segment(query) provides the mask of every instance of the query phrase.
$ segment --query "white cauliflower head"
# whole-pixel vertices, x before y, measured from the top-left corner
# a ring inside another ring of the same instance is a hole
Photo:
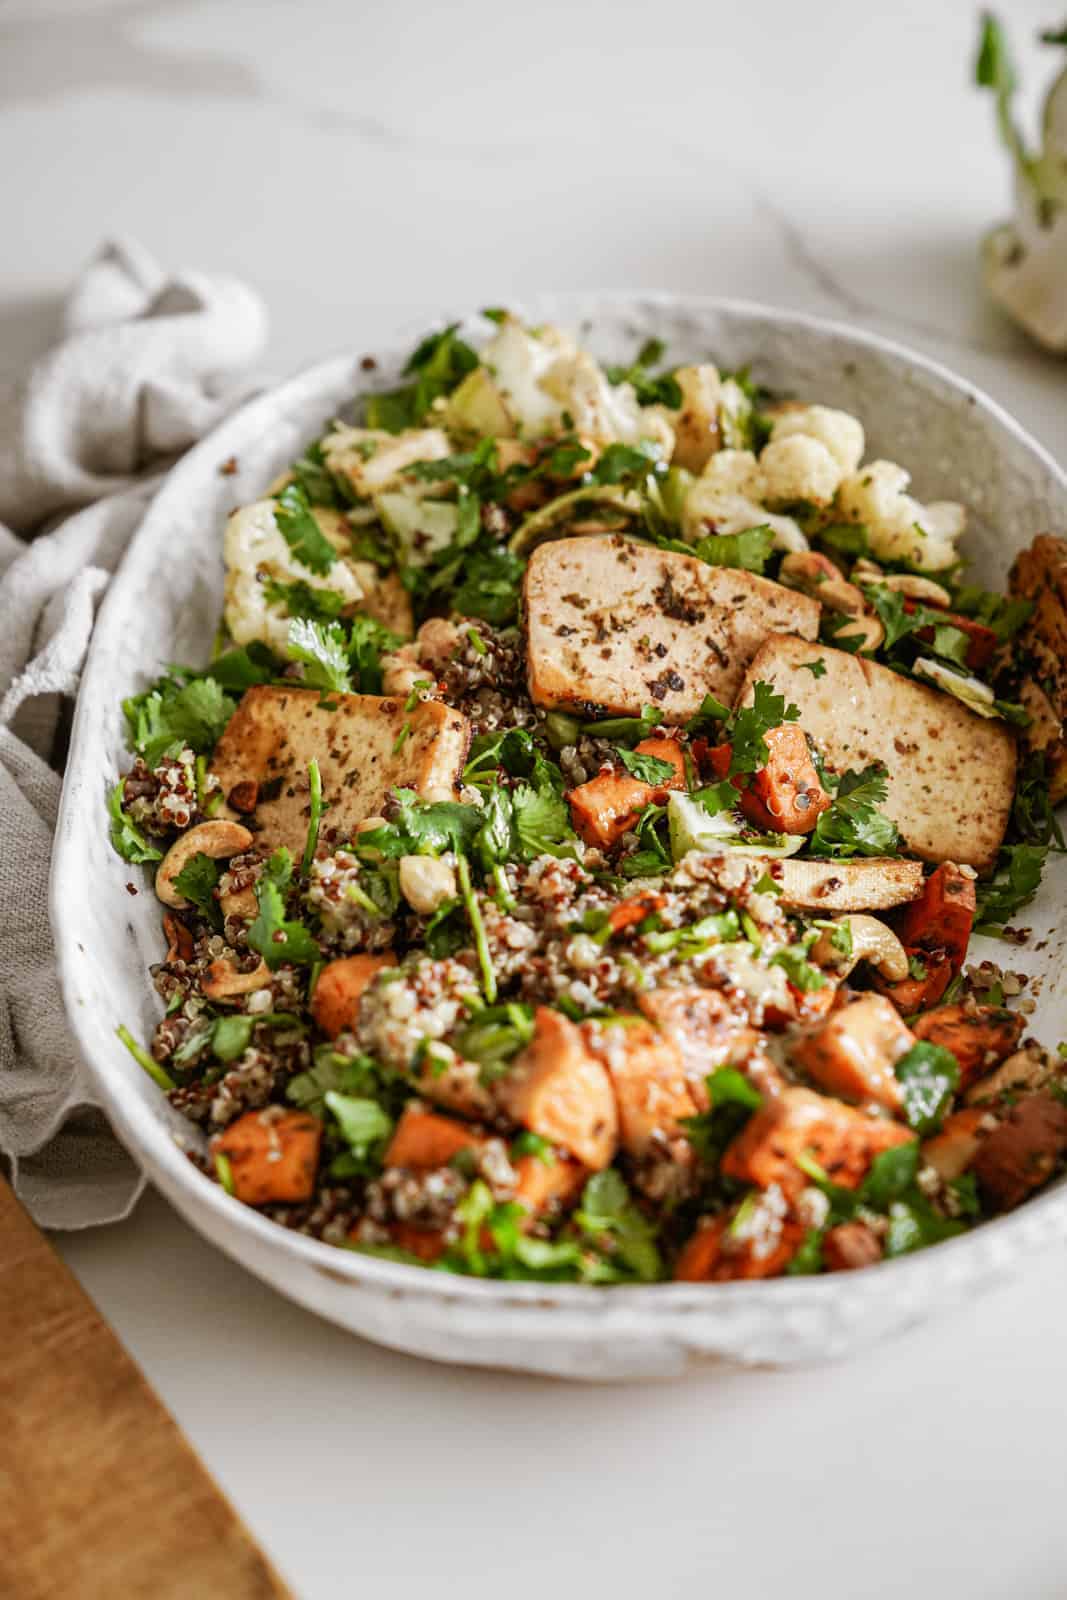
[[[843,475],[836,459],[821,441],[803,434],[796,433],[767,443],[759,458],[759,468],[762,481],[762,497],[769,504],[787,505],[803,502],[820,507],[828,506],[832,501]]]
[[[336,424],[322,442],[322,451],[330,471],[349,480],[356,495],[364,499],[397,483],[416,462],[442,459],[451,453],[448,438],[442,430],[433,428],[407,430],[397,435],[381,431]]]
[[[797,434],[815,440],[823,445],[838,464],[842,476],[856,471],[863,456],[865,445],[864,429],[860,421],[846,412],[819,405],[791,405],[775,415],[771,436],[772,444]]]
[[[711,457],[702,475],[688,489],[682,515],[683,536],[693,543],[712,531],[721,534],[734,534],[759,525],[769,526],[775,534],[775,547],[787,551],[802,551],[808,548],[807,540],[796,522],[790,517],[770,512],[764,503],[764,481],[760,463],[751,451],[720,450]]]
[[[869,463],[844,479],[837,494],[836,509],[845,520],[866,524],[872,553],[881,559],[906,562],[924,571],[940,571],[954,564],[957,558],[956,543],[965,526],[964,507],[952,502],[939,502],[926,506],[907,493],[911,474],[895,463],[882,460]]]
[[[265,499],[237,510],[228,519],[222,547],[226,569],[224,617],[229,634],[239,646],[260,640],[280,655],[285,656],[290,618],[283,603],[267,601],[265,583],[269,578],[282,583],[304,582],[313,588],[333,590],[343,595],[346,605],[357,605],[366,593],[355,564],[340,556],[325,575],[314,572],[297,561],[276,524],[273,500]],[[312,513],[326,537],[337,547],[339,513],[317,508]]]

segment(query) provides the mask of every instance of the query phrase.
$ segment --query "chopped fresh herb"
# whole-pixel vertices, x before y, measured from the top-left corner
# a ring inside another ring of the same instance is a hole
[[[555,1166],[557,1159],[555,1148],[547,1139],[525,1128],[511,1141],[510,1154],[514,1160],[529,1156],[537,1157],[545,1166]]]
[[[655,1242],[654,1227],[635,1204],[621,1175],[612,1167],[590,1177],[586,1184],[575,1218],[578,1227],[585,1233],[601,1240],[607,1236],[611,1244],[610,1259],[639,1281],[653,1282],[662,1276],[662,1262]]]
[[[150,842],[128,817],[123,808],[124,779],[120,781],[110,790],[107,803],[110,817],[109,838],[112,846],[123,859],[134,864],[141,864],[162,860],[162,851]]]
[[[393,1119],[375,1099],[347,1095],[331,1089],[324,1093],[324,1106],[332,1114],[339,1132],[348,1148],[340,1163],[335,1161],[330,1169],[333,1176],[353,1176],[373,1173],[381,1168],[381,1155],[393,1129]]]
[[[215,890],[219,880],[219,871],[216,861],[202,852],[198,852],[185,864],[174,880],[174,887],[178,894],[193,904],[203,917],[211,921],[218,920],[218,909]]]
[[[702,1163],[712,1170],[716,1170],[725,1148],[762,1103],[762,1095],[737,1068],[723,1066],[712,1073],[705,1079],[710,1109],[682,1121],[687,1136]]]
[[[451,607],[461,615],[477,617],[493,626],[504,626],[513,621],[518,612],[520,587],[525,566],[524,562],[504,546],[479,547],[470,552],[461,566],[460,579],[451,591]]]
[[[819,818],[812,836],[812,851],[835,856],[865,855],[875,857],[894,855],[900,850],[900,838],[895,823],[877,808],[887,799],[888,791],[885,768],[876,763],[860,771],[848,770],[841,776],[833,803]]]
[[[162,1065],[158,1062],[138,1043],[130,1032],[123,1024],[116,1029],[117,1036],[135,1060],[160,1088],[166,1091],[173,1090],[177,1085]]]
[[[786,946],[775,953],[771,960],[771,965],[779,966],[786,972],[788,980],[795,988],[805,993],[817,991],[823,988],[828,980],[819,968],[808,961],[805,950],[799,946]]]
[[[959,1064],[951,1051],[921,1039],[895,1063],[894,1071],[903,1091],[905,1115],[909,1125],[922,1135],[935,1131],[959,1083]]]
[[[640,717],[616,717],[581,724],[580,732],[613,741],[622,740],[637,743],[648,737],[654,728],[660,724],[663,713],[653,705],[649,704],[644,706]]]
[[[819,657],[810,662],[806,662],[799,664],[802,669],[810,671],[813,677],[817,680],[825,676],[827,670],[824,658]]]
[[[170,747],[188,746],[196,753],[207,753],[213,749],[236,707],[235,701],[226,694],[217,679],[209,675],[194,677],[183,669],[178,669],[156,682],[148,691],[124,701],[123,706],[131,747],[140,754],[149,768],[154,768]]]
[[[366,422],[368,427],[398,433],[421,422],[434,401],[448,394],[479,364],[477,354],[458,336],[456,323],[425,339],[417,346],[404,368],[405,375],[410,375],[411,381],[391,391],[369,397],[366,403]]]
[[[314,859],[317,846],[323,805],[321,773],[317,760],[312,759],[308,765],[309,803],[309,819],[307,835],[301,865],[301,876],[307,877]]]
[[[1049,847],[1023,843],[1002,848],[999,854],[997,868],[992,878],[976,885],[977,910],[974,931],[997,935],[1016,913],[1033,899],[1040,885]]]
[[[457,858],[457,870],[462,900],[470,925],[483,982],[483,989],[487,1003],[493,1006],[497,995],[497,983],[481,911],[472,883],[469,864],[465,856],[461,855]]]
[[[893,1258],[936,1243],[959,1234],[964,1228],[964,1223],[944,1218],[917,1189],[913,1187],[907,1198],[894,1201],[889,1208],[889,1226],[884,1245],[886,1258]]]
[[[845,523],[843,524],[831,524],[817,530],[815,537],[817,541],[830,547],[835,553],[845,557],[858,559],[869,555],[869,536],[867,528],[863,524]]]
[[[919,1164],[919,1145],[917,1139],[881,1152],[875,1156],[862,1186],[861,1196],[863,1203],[880,1212],[885,1212],[891,1203],[905,1194],[915,1181]]]
[[[542,781],[536,784],[520,783],[512,790],[512,802],[516,835],[527,860],[542,854],[561,855],[573,854],[576,837],[570,818],[569,809],[562,795],[550,782]]]
[[[348,645],[343,628],[338,624],[321,624],[306,618],[294,618],[289,625],[287,650],[291,660],[302,663],[304,667],[303,683],[327,692],[341,693],[350,691],[352,686],[349,670]]]
[[[262,956],[267,965],[273,969],[284,964],[310,965],[319,959],[319,947],[303,923],[285,920],[285,896],[292,879],[292,859],[288,850],[281,846],[271,857],[255,886],[258,912],[248,931],[247,937],[250,948]]]
[[[628,772],[636,778],[655,787],[669,783],[675,777],[675,768],[671,763],[654,756],[634,752],[621,747],[617,752],[619,759]]]
[[[797,1251],[786,1267],[786,1274],[792,1276],[817,1274],[823,1270],[822,1230],[815,1228],[808,1230]]]
[[[771,685],[759,680],[753,686],[753,704],[729,712],[723,734],[732,747],[729,776],[757,771],[766,765],[770,753],[764,735],[785,722],[799,720],[800,712],[796,705],[787,705],[785,697],[776,693]]]
[[[774,547],[775,535],[769,527],[760,525],[732,534],[712,534],[703,538],[690,548],[690,553],[711,565],[726,568],[746,570],[761,575]]]
[[[423,802],[410,788],[392,791],[398,808],[394,819],[378,828],[361,833],[354,843],[361,854],[367,852],[391,859],[413,854],[440,855],[448,850],[464,853],[483,822],[479,807],[449,801]]]
[[[362,694],[380,694],[382,687],[382,655],[398,649],[403,642],[402,638],[368,615],[360,614],[352,619],[349,632],[348,653],[354,688]]]
[[[617,485],[648,474],[659,463],[660,455],[659,447],[642,442],[636,446],[615,443],[607,446],[597,461],[591,473],[592,481],[600,485]]]
[[[382,1080],[380,1071],[370,1057],[365,1055],[347,1056],[326,1045],[316,1050],[314,1065],[307,1071],[292,1078],[286,1088],[286,1099],[321,1118],[326,1115],[326,1093],[333,1091],[346,1096],[367,1096],[380,1097]]]
[[[463,1058],[480,1064],[483,1082],[490,1082],[502,1074],[519,1051],[532,1039],[534,1030],[532,1007],[518,1002],[510,1002],[500,1005],[487,1005],[459,1030],[454,1040],[455,1048]]]
[[[222,1150],[215,1153],[214,1162],[215,1170],[220,1183],[225,1192],[233,1198],[236,1194],[236,1190],[231,1163],[228,1156]]]
[[[274,517],[276,525],[295,559],[309,570],[322,577],[328,573],[337,559],[336,551],[322,532],[311,510],[306,492],[295,482],[282,490],[275,503]]]
[[[327,623],[336,620],[347,603],[344,596],[336,590],[314,587],[302,579],[288,584],[268,579],[264,586],[264,595],[269,603],[284,605],[291,617],[301,617]]]
[[[682,391],[675,377],[670,372],[655,378],[649,369],[660,364],[665,353],[664,343],[656,338],[644,342],[631,366],[612,365],[605,368],[609,383],[616,385],[628,382],[633,387],[638,401],[642,406],[660,404],[672,410],[678,410],[683,404]]]

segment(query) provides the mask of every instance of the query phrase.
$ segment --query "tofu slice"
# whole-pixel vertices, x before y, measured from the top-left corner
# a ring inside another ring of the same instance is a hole
[[[421,703],[408,713],[400,700],[357,694],[322,694],[312,689],[257,686],[247,690],[216,747],[210,769],[220,780],[224,797],[240,781],[252,779],[258,784],[257,842],[270,851],[284,844],[296,857],[303,851],[308,825],[308,761],[318,760],[326,804],[320,837],[330,843],[347,841],[360,821],[379,812],[389,789],[404,786],[429,799],[455,798],[470,737],[469,723],[463,716],[438,701]]]
[[[823,861],[808,859],[787,859],[771,862],[768,868],[781,890],[780,904],[786,909],[816,912],[878,910],[889,909],[917,898],[922,890],[923,871],[921,862],[891,858],[866,858],[859,860]]]
[[[801,710],[800,726],[812,736],[830,766],[839,771],[882,761],[888,772],[888,796],[881,809],[895,821],[910,851],[931,862],[954,861],[983,871],[992,868],[1009,819],[1014,791],[1016,752],[1013,734],[1003,723],[979,717],[953,698],[862,657],[820,646],[818,652],[827,670],[818,680],[802,666],[813,657],[810,645],[801,637],[775,637],[758,651],[746,672],[738,703],[751,702],[755,682],[765,681]]]
[[[682,721],[695,714],[707,692],[729,704],[737,693],[750,660],[771,633],[792,633],[814,641],[818,631],[820,606],[811,598],[745,571],[713,567],[700,560],[617,537],[587,536],[544,544],[531,555],[525,578],[524,599],[530,696],[538,706],[638,715],[647,703],[661,707],[665,723]]]

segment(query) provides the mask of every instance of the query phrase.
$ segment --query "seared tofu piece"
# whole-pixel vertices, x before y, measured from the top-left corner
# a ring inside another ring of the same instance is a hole
[[[682,722],[696,712],[707,693],[732,703],[750,660],[770,634],[790,632],[812,640],[817,636],[820,608],[815,600],[745,571],[713,567],[693,557],[664,551],[616,536],[574,538],[543,545],[531,556],[523,585],[530,695],[538,706],[638,715],[648,703],[661,708],[665,724]]]
[[[1019,679],[1018,696],[1033,720],[1021,736],[1027,745],[1046,753],[1051,803],[1057,806],[1067,795],[1067,591],[1067,539],[1042,533],[1017,558],[1010,572],[1010,594],[1033,601],[1034,611],[1011,645],[1011,666]]]
[[[896,823],[909,849],[926,860],[964,863],[982,871],[992,868],[1007,825],[1014,793],[1016,754],[1014,736],[1005,724],[977,716],[953,698],[862,657],[820,647],[826,673],[817,679],[802,666],[810,657],[810,646],[803,638],[777,637],[764,644],[747,669],[737,704],[750,703],[755,682],[766,682],[801,710],[799,725],[812,736],[828,764],[839,772],[881,761],[888,771],[888,794],[882,808]]]
[[[305,846],[309,816],[307,767],[311,759],[319,761],[325,805],[321,838],[339,844],[350,838],[359,822],[377,813],[391,788],[408,787],[426,799],[455,798],[470,737],[468,720],[440,702],[421,702],[408,713],[400,700],[368,695],[325,693],[310,689],[256,686],[247,690],[216,747],[211,766],[226,797],[238,783],[254,780],[258,789],[256,809],[257,843],[270,851],[283,844],[297,857]]]
[[[867,858],[860,860],[825,861],[788,858],[769,862],[769,870],[781,890],[780,903],[785,909],[816,912],[880,910],[889,909],[916,899],[922,891],[923,873],[921,862],[886,858]]]

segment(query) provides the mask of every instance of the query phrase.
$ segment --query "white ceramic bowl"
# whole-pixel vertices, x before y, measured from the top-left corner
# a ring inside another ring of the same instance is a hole
[[[332,1248],[279,1228],[200,1176],[181,1150],[199,1136],[175,1113],[114,1037],[119,1021],[147,1038],[159,1009],[145,969],[161,954],[159,907],[148,886],[134,899],[124,885],[142,873],[119,862],[106,841],[105,794],[126,760],[119,700],[171,662],[207,660],[222,596],[221,532],[229,510],[253,498],[370,381],[354,355],[325,363],[244,408],[179,463],[160,492],[105,599],[92,643],[77,709],[54,860],[52,911],[63,989],[73,1026],[119,1137],[191,1225],[278,1290],[339,1324],[387,1345],[442,1360],[596,1379],[674,1375],[709,1359],[788,1364],[836,1357],[910,1323],[1015,1267],[1031,1250],[1067,1232],[1067,1181],[1015,1212],[934,1249],[851,1274],[752,1283],[605,1288],[487,1282],[445,1275]],[[651,295],[547,297],[519,308],[531,321],[560,321],[605,359],[628,358],[643,338],[661,337],[673,361],[715,359],[726,368],[747,364],[776,390],[846,408],[864,420],[871,459],[883,455],[910,467],[919,497],[961,499],[972,512],[965,548],[979,580],[1000,582],[1015,551],[1041,530],[1067,525],[1067,477],[995,403],[939,367],[888,342],[820,319],[734,302]],[[1062,921],[1044,952],[992,945],[983,953],[1043,976],[1034,1031],[1051,1044],[1067,1033]],[[1053,858],[1040,901],[1026,914],[1038,941],[1052,932],[1067,881],[1061,858]],[[376,386],[393,382],[413,339],[405,337],[374,348]],[[469,333],[482,339],[492,330],[472,317]]]

